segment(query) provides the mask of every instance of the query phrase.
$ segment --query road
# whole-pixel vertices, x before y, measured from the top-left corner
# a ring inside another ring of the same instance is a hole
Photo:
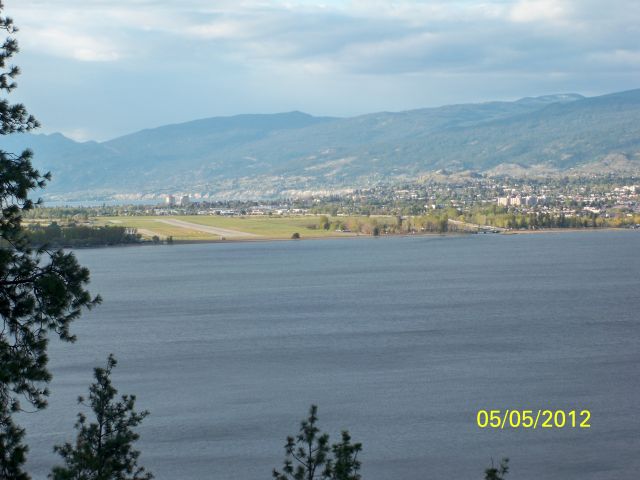
[[[162,219],[156,221],[178,227],[191,230],[212,234],[227,238],[238,238],[261,237],[260,235],[234,230],[202,225],[175,219]]]

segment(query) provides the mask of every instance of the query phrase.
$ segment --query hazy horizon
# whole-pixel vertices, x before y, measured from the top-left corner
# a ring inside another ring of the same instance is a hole
[[[327,117],[338,119],[344,119],[381,113],[401,113],[405,111],[410,111],[428,109],[434,109],[451,106],[462,105],[484,104],[502,102],[515,102],[529,98],[538,98],[547,96],[578,95],[588,98],[610,95],[620,93],[627,91],[640,90],[640,87],[623,91],[607,92],[596,95],[586,95],[582,93],[573,91],[548,93],[543,95],[524,95],[511,99],[489,99],[472,102],[455,102],[447,104],[428,106],[418,106],[404,110],[393,110],[362,112],[363,113],[352,115],[324,115],[297,109],[285,111],[231,113],[223,115],[212,115],[180,121],[168,123],[161,123],[145,126],[139,129],[125,132],[115,136],[104,138],[77,138],[60,131],[51,131],[41,128],[32,133],[48,135],[61,134],[68,138],[77,142],[93,142],[104,143],[122,137],[134,134],[142,131],[200,121],[215,118],[229,118],[241,116],[264,115],[280,115],[298,113],[318,118]]]

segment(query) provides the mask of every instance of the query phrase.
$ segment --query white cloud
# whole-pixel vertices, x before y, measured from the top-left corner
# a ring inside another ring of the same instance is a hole
[[[255,110],[254,105],[272,105],[271,110],[304,109],[306,104],[329,105],[337,105],[341,115],[358,102],[360,111],[368,111],[367,100],[389,99],[388,110],[396,100],[403,107],[411,107],[418,97],[423,105],[428,98],[470,99],[471,95],[488,100],[512,87],[523,95],[552,92],[558,88],[587,92],[632,88],[633,78],[640,78],[637,40],[640,36],[640,1],[634,0],[444,0],[60,0],[7,0],[6,11],[22,29],[18,39],[23,49],[19,62],[28,57],[32,73],[63,58],[75,73],[70,79],[60,78],[58,88],[69,89],[68,97],[79,95],[77,89],[84,86],[97,108],[112,109],[125,90],[130,100],[162,105],[168,88],[182,101],[172,105],[181,119],[209,114],[203,99],[210,99],[210,105],[226,104],[224,114]],[[195,105],[195,114],[182,113],[183,104]],[[429,92],[422,86],[445,79]],[[27,68],[19,92],[27,79]]]
[[[54,5],[40,0],[22,0],[11,11],[25,31],[20,41],[30,50],[85,62],[114,62],[127,59],[138,68],[167,61],[193,65],[213,59],[236,64],[239,69],[259,69],[268,65],[303,69],[309,72],[351,72],[381,74],[452,71],[472,73],[490,68],[507,71],[555,72],[582,63],[579,69],[597,68],[594,59],[604,59],[601,53],[634,51],[633,38],[640,20],[640,2],[627,0],[608,6],[596,0],[426,0],[422,1],[400,0],[216,0],[65,0]],[[625,53],[617,53],[618,64]]]
[[[192,25],[185,28],[184,32],[193,36],[205,39],[245,39],[251,37],[251,25],[248,25],[248,22],[238,21],[218,21],[213,23]]]
[[[58,56],[70,58],[80,61],[95,62],[104,62],[115,61],[121,58],[121,54],[116,46],[112,44],[107,40],[89,36],[84,34],[76,34],[56,28],[48,28],[33,30],[25,28],[25,44],[39,49],[44,52]]]
[[[516,22],[538,22],[543,21],[558,22],[563,20],[569,15],[569,3],[562,0],[520,0],[510,9],[510,19]]]
[[[109,34],[108,29],[100,28],[100,23],[104,23],[106,17],[93,15],[88,11],[77,9],[52,8],[42,5],[32,5],[25,3],[18,8],[12,9],[11,14],[15,19],[20,29],[19,40],[24,50],[77,60],[83,62],[113,62],[122,58],[124,50],[114,36]]]

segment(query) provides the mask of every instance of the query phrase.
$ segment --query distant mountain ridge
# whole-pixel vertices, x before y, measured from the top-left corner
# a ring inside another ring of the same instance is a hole
[[[494,102],[454,105],[401,112],[383,112],[348,118],[316,117],[300,112],[210,118],[144,130],[104,142],[76,142],[61,135],[13,135],[0,139],[0,149],[14,152],[28,146],[34,150],[36,167],[52,171],[54,179],[45,191],[50,197],[91,199],[177,192],[198,193],[214,197],[257,198],[292,194],[303,191],[327,191],[363,187],[377,183],[416,178],[437,170],[522,173],[541,171],[619,169],[640,172],[640,89],[588,98],[573,93],[524,98],[513,102]]]

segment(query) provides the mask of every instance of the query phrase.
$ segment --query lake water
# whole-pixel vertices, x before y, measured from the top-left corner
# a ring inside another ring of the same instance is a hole
[[[367,480],[479,479],[492,459],[510,456],[514,480],[635,479],[640,471],[640,233],[628,231],[500,236],[496,235],[182,245],[83,250],[76,253],[93,274],[92,290],[104,295],[104,304],[74,324],[79,341],[73,345],[52,343],[51,362],[54,375],[50,409],[19,419],[29,429],[30,467],[36,479],[44,478],[56,459],[51,445],[72,439],[77,395],[86,393],[94,365],[103,364],[110,351],[120,360],[112,378],[121,393],[137,393],[139,408],[152,411],[140,429],[141,462],[161,480],[267,479],[273,467],[281,467],[286,435],[294,434],[312,402],[319,405],[320,427],[336,438],[341,428],[349,428],[355,441],[363,442],[363,477]],[[476,425],[476,411],[480,409],[589,409],[592,413],[590,430],[480,430]]]

